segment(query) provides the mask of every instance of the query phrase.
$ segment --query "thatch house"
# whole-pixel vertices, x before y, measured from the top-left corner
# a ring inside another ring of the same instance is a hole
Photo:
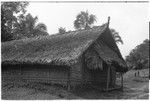
[[[2,77],[9,79],[9,77],[20,78],[25,80],[29,80],[38,82],[42,82],[59,83],[63,85],[67,85],[68,89],[77,85],[90,83],[96,85],[101,85],[98,87],[103,87],[107,88],[107,90],[115,85],[116,76],[116,72],[123,74],[122,73],[127,71],[127,67],[125,62],[121,55],[121,54],[111,34],[109,27],[109,22],[101,26],[93,27],[92,29],[86,30],[75,31],[60,35],[60,34],[50,36],[46,36],[38,38],[25,39],[19,40],[15,40],[10,42],[6,42],[2,43]]]

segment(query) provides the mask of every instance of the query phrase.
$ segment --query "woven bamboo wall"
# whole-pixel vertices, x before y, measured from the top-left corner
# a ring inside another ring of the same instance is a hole
[[[82,67],[82,78],[84,83],[90,83],[92,79],[92,77],[90,76],[92,76],[90,71],[87,67],[86,64]]]
[[[106,85],[107,83],[107,67],[103,67],[105,68],[103,70],[99,69],[91,70],[92,78],[94,84],[102,85]]]
[[[86,51],[85,56],[85,64],[83,68],[82,67],[84,79],[82,80],[87,81],[89,81],[95,84],[97,83],[98,84],[106,84],[107,80],[107,65],[103,65],[104,63],[102,61],[94,49],[94,48],[91,47]],[[98,65],[101,64],[101,61],[102,63],[102,65]],[[91,56],[88,55],[93,55]],[[98,60],[95,60],[96,59]]]
[[[70,76],[69,78],[71,83],[70,84],[71,86],[75,86],[79,84],[81,84],[82,79],[81,68],[81,61],[78,61],[77,64],[76,64],[69,68],[71,69],[69,70],[68,71],[68,67],[60,66],[55,66],[39,65],[21,65],[9,66],[11,65],[7,66],[2,66],[3,70],[2,68],[2,78],[7,79],[23,79],[31,82],[35,82],[52,83],[59,84],[67,86],[68,80],[68,72],[70,71]]]
[[[77,63],[72,66],[71,65],[70,74],[71,74],[70,77],[71,81],[71,85],[74,86],[81,84],[82,80],[82,62],[80,58],[79,58]]]
[[[111,73],[110,76],[111,74],[110,82],[113,87],[116,83],[116,70],[112,65],[111,69]]]
[[[90,81],[94,83],[94,84],[98,84],[101,85],[99,84],[105,85],[107,84],[107,80],[108,68],[108,64],[107,66],[106,62],[104,62],[103,60],[102,65],[99,65],[102,60],[101,61],[101,56],[98,55],[100,54],[95,53],[99,51],[99,49],[97,48],[93,48],[91,47],[86,51],[85,55],[86,53],[85,57],[85,61],[89,63],[87,63],[85,64],[83,68],[82,66],[82,71],[83,71],[82,73],[84,78],[83,79],[86,83],[86,81]],[[116,72],[114,67],[111,67],[110,76],[110,85],[115,85],[116,76]],[[92,46],[96,46],[100,44],[98,42],[94,42],[96,43]],[[86,58],[88,58],[92,61],[91,62],[86,60],[88,59]],[[91,55],[93,56],[88,56]],[[96,59],[98,60],[93,60]]]
[[[12,79],[10,78],[17,79],[23,79],[29,81],[36,82],[51,83],[55,83],[65,85],[67,85],[68,77],[67,78],[68,71],[67,69],[60,67],[58,67],[54,68],[56,67],[44,66],[45,67],[41,66],[42,67],[38,66],[32,66],[24,67],[26,66],[21,66],[21,69],[20,66],[16,66],[14,67],[10,66],[6,68],[10,68],[8,69],[3,69],[2,72],[2,78],[7,79]]]

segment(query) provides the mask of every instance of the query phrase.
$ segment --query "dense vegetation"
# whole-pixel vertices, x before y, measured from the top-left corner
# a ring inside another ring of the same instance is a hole
[[[46,25],[42,23],[37,24],[36,21],[37,23],[38,18],[36,17],[34,17],[30,14],[26,14],[26,7],[30,4],[27,2],[2,2],[1,5],[1,41],[3,42],[7,41],[20,39],[28,37],[33,37],[41,35],[48,35],[48,33],[46,31]]]
[[[138,69],[149,68],[149,43],[150,41],[147,39],[143,41],[144,42],[134,48],[126,58],[126,62],[127,62],[130,68],[131,70],[131,68]]]

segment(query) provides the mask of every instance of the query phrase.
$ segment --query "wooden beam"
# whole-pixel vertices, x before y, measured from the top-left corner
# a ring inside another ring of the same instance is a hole
[[[68,70],[68,79],[67,86],[67,90],[70,91],[71,87],[71,86],[70,82],[71,84],[70,79],[70,67]]]
[[[19,65],[20,73],[21,76],[22,74],[22,67],[23,66]]]
[[[110,66],[108,66],[107,77],[107,86],[106,91],[110,90],[109,89],[110,76]]]
[[[81,66],[82,79],[82,86],[81,86],[82,88],[85,83],[85,73],[84,75],[85,71],[86,70],[84,70],[86,65],[85,58],[85,53],[84,53],[81,58],[81,62],[80,60],[82,67]]]
[[[121,73],[121,89],[123,92],[123,73]]]

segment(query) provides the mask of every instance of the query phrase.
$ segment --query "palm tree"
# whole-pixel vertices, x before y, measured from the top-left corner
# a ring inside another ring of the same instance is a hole
[[[38,23],[34,28],[34,34],[33,32],[34,36],[41,36],[48,35],[47,30],[47,28],[45,24],[43,23]]]
[[[38,23],[35,27],[34,29],[41,30],[39,31],[47,32],[47,26],[43,23]]]
[[[116,43],[119,43],[123,44],[123,41],[118,32],[117,33],[114,29],[110,29],[113,37]]]
[[[60,34],[65,34],[66,33],[66,29],[62,27],[61,26],[58,30]]]
[[[20,29],[22,29],[21,34],[22,32],[22,37],[33,37],[41,35],[48,35],[47,30],[47,28],[45,24],[43,23],[38,23],[37,25],[38,18],[37,17],[33,17],[29,12],[28,16],[27,14],[26,17],[22,19],[20,23],[21,27]]]
[[[28,32],[29,33],[33,32],[38,19],[37,17],[34,17],[30,14],[29,13],[26,17],[25,24],[25,26]]]
[[[96,16],[92,14],[89,14],[88,11],[84,12],[85,11],[81,11],[77,16],[75,22],[74,20],[74,25],[75,29],[87,29],[91,28],[91,26],[96,20]]]

